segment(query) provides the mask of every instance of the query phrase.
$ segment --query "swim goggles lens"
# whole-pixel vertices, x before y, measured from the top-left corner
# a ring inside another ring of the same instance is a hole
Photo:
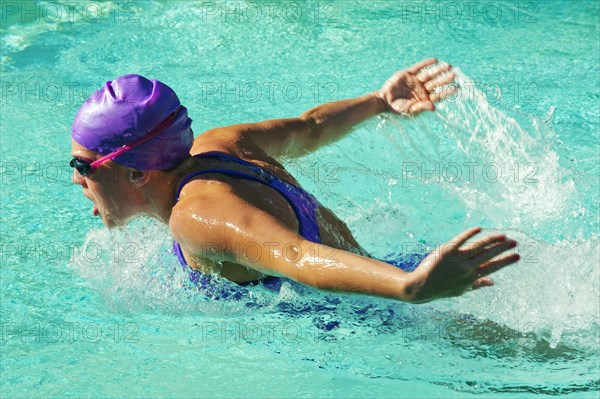
[[[74,158],[69,163],[70,167],[77,169],[77,170],[81,176],[85,176],[91,173],[92,171],[91,161],[86,160],[78,158]]]

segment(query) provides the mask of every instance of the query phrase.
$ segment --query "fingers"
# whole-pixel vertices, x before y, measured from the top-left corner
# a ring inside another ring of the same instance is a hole
[[[502,234],[493,235],[487,236],[479,240],[468,245],[466,249],[469,253],[469,258],[474,258],[481,254],[485,249],[487,247],[491,245],[506,241],[506,235]]]
[[[417,75],[417,79],[423,83],[427,82],[436,78],[442,74],[451,70],[452,66],[446,63],[442,63],[434,67],[426,70],[420,71]]]
[[[494,284],[493,280],[487,277],[481,277],[476,280],[476,281],[472,283],[472,288],[473,290],[478,289],[482,287],[493,286]]]
[[[438,102],[455,94],[457,90],[456,86],[452,85],[456,76],[451,70],[451,66],[448,64],[442,64],[427,71],[423,71],[417,75],[417,79],[424,84],[425,88],[429,94],[429,97],[432,102]]]
[[[516,263],[521,257],[517,254],[512,254],[503,257],[494,261],[491,261],[486,263],[477,269],[477,275],[479,278],[487,276],[509,265]]]
[[[434,79],[427,81],[424,85],[426,89],[430,92],[434,92],[436,88],[440,88],[454,81],[455,76],[456,75],[452,72],[445,74]]]
[[[433,65],[439,61],[435,58],[430,58],[419,62],[408,68],[406,69],[411,73],[416,74],[422,69],[429,66]]]
[[[513,248],[517,245],[516,241],[512,240],[506,240],[487,247],[483,248],[480,253],[472,257],[472,258],[476,263],[480,263],[488,261],[508,250]]]
[[[444,246],[449,250],[455,250],[465,243],[469,239],[480,232],[481,232],[481,227],[475,227],[465,231],[461,233],[455,237],[449,242]]]

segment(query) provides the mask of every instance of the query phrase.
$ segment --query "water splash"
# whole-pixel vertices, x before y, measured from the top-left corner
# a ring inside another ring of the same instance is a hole
[[[266,311],[275,308],[281,303],[300,298],[303,287],[297,284],[285,283],[279,292],[273,292],[261,286],[251,287],[242,287],[216,275],[211,277],[211,286],[207,289],[199,289],[190,281],[188,272],[183,270],[172,250],[173,239],[167,226],[152,219],[140,218],[123,228],[107,229],[96,229],[88,232],[83,246],[77,249],[71,262],[71,267],[79,273],[97,291],[101,293],[104,303],[121,311],[129,312],[146,311],[165,311],[169,313],[202,313],[210,315],[233,315],[246,313],[249,306],[258,312],[262,309]]]
[[[597,335],[599,306],[599,244],[597,231],[589,217],[595,211],[584,206],[582,189],[576,185],[573,172],[559,165],[559,135],[553,131],[551,121],[553,109],[543,118],[522,114],[514,110],[503,111],[492,106],[482,91],[468,83],[473,81],[457,69],[456,82],[462,89],[455,98],[439,104],[437,114],[407,122],[393,117],[382,120],[378,128],[385,132],[388,140],[411,168],[403,167],[402,179],[416,192],[435,191],[438,198],[455,198],[464,208],[463,220],[473,221],[469,225],[495,226],[520,242],[518,250],[522,257],[522,262],[496,274],[497,286],[491,289],[483,289],[460,298],[436,303],[434,308],[448,312],[457,311],[472,314],[478,318],[490,320],[523,332],[534,331],[555,348],[566,336],[576,340],[582,335],[590,337]],[[460,209],[458,204],[450,205],[442,214]]]
[[[185,279],[169,256],[167,249],[170,238],[166,227],[148,220],[143,223],[135,222],[128,228],[107,229],[103,228],[89,231],[82,247],[75,254],[71,266],[97,290],[101,292],[105,303],[128,310],[147,307],[163,307],[172,308],[178,295],[185,295]]]
[[[472,84],[472,80],[456,69],[456,81],[461,89],[456,96],[438,105],[438,111],[434,117],[422,117],[409,124],[394,117],[388,120],[387,138],[405,159],[411,161],[403,170],[403,178],[419,178],[423,181],[436,184],[446,192],[458,196],[469,210],[485,209],[485,214],[475,211],[474,214],[496,226],[535,227],[551,219],[569,222],[565,215],[581,215],[585,213],[572,178],[559,164],[559,155],[555,148],[558,138],[550,123],[553,110],[544,118],[521,114],[515,111],[512,115],[495,108],[487,101],[485,93]]]

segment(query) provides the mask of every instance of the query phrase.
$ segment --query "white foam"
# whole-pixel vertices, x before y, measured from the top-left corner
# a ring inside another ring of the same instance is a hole
[[[593,331],[598,326],[599,306],[600,247],[597,234],[589,231],[589,215],[595,213],[581,203],[581,195],[569,171],[560,166],[557,149],[558,134],[551,129],[552,108],[545,118],[495,108],[487,100],[483,92],[471,85],[468,93],[459,94],[454,100],[440,103],[436,114],[410,121],[388,118],[380,126],[388,135],[388,140],[408,159],[431,164],[475,162],[481,164],[492,163],[503,172],[497,179],[476,178],[471,180],[441,179],[416,183],[418,189],[425,190],[422,186],[435,185],[437,189],[462,202],[467,210],[465,218],[473,221],[473,225],[482,223],[498,228],[520,242],[521,262],[495,274],[496,286],[479,290],[460,298],[434,303],[436,309],[469,313],[479,318],[495,321],[523,332],[537,331],[553,348],[567,335]],[[457,70],[456,81],[461,88],[467,86],[471,79]]]

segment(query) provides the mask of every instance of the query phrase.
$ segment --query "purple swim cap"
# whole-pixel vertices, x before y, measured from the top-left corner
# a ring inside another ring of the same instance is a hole
[[[71,129],[71,136],[74,141],[92,151],[106,155],[147,135],[172,113],[180,107],[180,102],[174,91],[168,86],[156,80],[149,80],[139,75],[131,74],[119,77],[114,81],[107,81],[103,88],[93,93],[80,108]],[[188,156],[193,142],[193,133],[191,129],[191,120],[188,116],[186,107],[181,106],[176,118],[157,136],[117,156],[113,160],[125,166],[141,170],[172,168]]]

